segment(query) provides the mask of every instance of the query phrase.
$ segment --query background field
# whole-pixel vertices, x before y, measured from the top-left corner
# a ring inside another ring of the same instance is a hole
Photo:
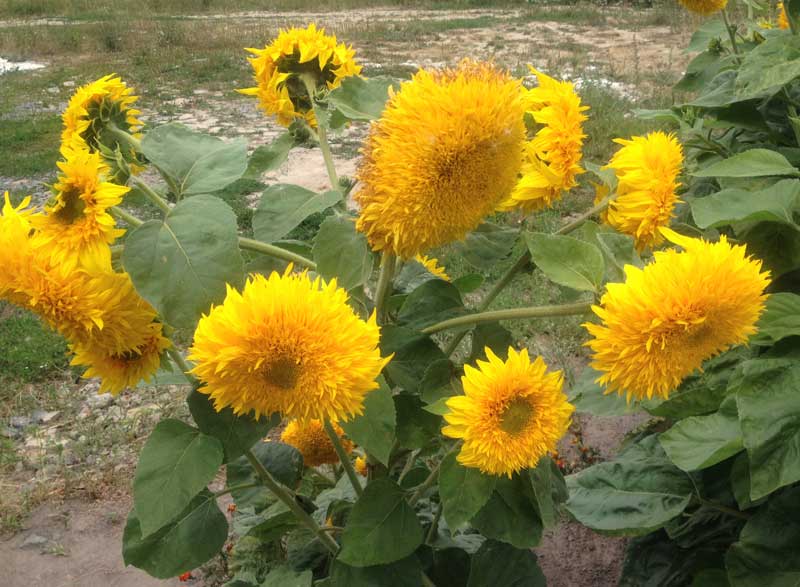
[[[361,1],[326,2],[237,0],[233,1],[0,0],[0,59],[39,63],[40,69],[4,73],[0,60],[0,191],[8,189],[15,200],[31,193],[38,203],[46,200],[55,171],[61,112],[75,88],[112,71],[121,75],[137,92],[143,119],[149,126],[172,120],[221,137],[246,136],[252,148],[268,143],[280,130],[257,111],[252,100],[233,91],[250,85],[250,70],[243,47],[262,46],[282,27],[316,22],[356,48],[366,76],[383,75],[407,78],[420,67],[442,67],[466,57],[493,59],[519,76],[528,76],[528,63],[550,75],[574,80],[590,110],[584,159],[602,165],[614,150],[611,138],[646,132],[652,125],[633,116],[633,109],[665,107],[675,100],[670,88],[680,77],[690,57],[682,51],[696,23],[672,2],[653,6],[548,5],[513,2],[380,3]],[[139,388],[114,399],[96,395],[97,383],[79,380],[64,355],[65,343],[29,314],[0,302],[0,568],[11,569],[10,587],[34,584],[69,585],[164,585],[133,569],[123,571],[119,554],[120,535],[129,504],[129,487],[137,452],[156,420],[163,415],[185,415],[182,390],[168,386]],[[550,585],[615,585],[622,549],[620,541],[598,537],[574,525],[564,525],[538,551]],[[323,190],[327,181],[318,150],[298,148],[280,171],[254,181],[241,181],[221,194],[235,209],[243,232],[250,230],[251,207],[267,184],[281,181]],[[561,319],[514,324],[515,340],[564,367],[571,382],[585,364],[578,321]],[[579,417],[563,447],[570,468],[609,455],[637,420]],[[566,301],[568,294],[535,276],[524,275],[495,302],[495,308]],[[509,214],[504,221],[547,229],[584,206],[593,194],[587,178],[555,210],[531,220]],[[366,126],[355,125],[333,139],[340,174],[353,175]],[[225,580],[225,560],[221,559],[194,574],[194,585],[217,585]],[[451,276],[469,271],[447,248],[439,253]]]

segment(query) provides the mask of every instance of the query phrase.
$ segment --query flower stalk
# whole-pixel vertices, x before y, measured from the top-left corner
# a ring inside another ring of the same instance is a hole
[[[316,270],[316,263],[300,255],[277,246],[253,239],[243,237],[239,237],[238,242],[241,249],[252,251],[267,255],[306,267],[312,270]]]
[[[110,213],[117,218],[126,222],[131,226],[135,228],[144,224],[144,221],[127,212],[121,208],[115,206],[109,209]]]
[[[343,467],[355,491],[358,496],[362,495],[363,491],[359,478],[348,455],[344,448],[338,435],[329,421],[326,419],[324,422],[324,429],[329,437]]]
[[[340,185],[329,143],[327,137],[327,133],[323,119],[320,114],[315,98],[316,90],[314,78],[308,75],[302,75],[301,78],[304,84],[312,106],[317,124],[316,134],[325,164],[327,173],[331,184],[331,189],[338,190]]]
[[[138,179],[133,181],[133,185],[139,189],[147,198],[147,199],[161,210],[164,215],[168,214],[171,210],[171,208],[166,200],[161,197],[154,189],[144,182]]]
[[[375,293],[375,299],[374,299],[378,323],[382,325],[385,321],[387,312],[386,305],[390,293],[396,265],[395,261],[395,257],[392,253],[385,251],[382,256],[380,271]]]
[[[448,329],[474,325],[486,322],[494,322],[504,320],[515,320],[548,317],[579,315],[591,311],[592,302],[578,302],[570,304],[517,308],[477,313],[445,320],[427,327],[420,331],[425,334],[431,334]]]

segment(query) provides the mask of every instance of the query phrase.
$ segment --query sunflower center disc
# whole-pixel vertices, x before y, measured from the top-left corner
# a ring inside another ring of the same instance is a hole
[[[63,223],[68,225],[73,223],[83,215],[86,205],[84,201],[80,196],[80,191],[74,188],[67,191],[62,192],[58,200],[58,209],[53,213],[56,218]]]
[[[516,435],[523,431],[528,424],[533,413],[533,409],[529,402],[522,398],[516,398],[507,404],[500,414],[500,428],[505,432],[511,435]]]
[[[267,364],[264,370],[264,376],[268,383],[282,389],[291,389],[295,387],[300,375],[299,368],[299,364],[294,360],[290,358],[280,358]]]

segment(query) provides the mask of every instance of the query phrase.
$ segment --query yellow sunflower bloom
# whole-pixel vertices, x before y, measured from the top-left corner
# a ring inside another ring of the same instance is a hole
[[[725,8],[727,4],[727,0],[678,0],[689,11],[700,15],[707,16],[715,13]]]
[[[79,88],[71,98],[62,116],[64,128],[62,132],[62,145],[68,148],[79,149],[83,148],[94,152],[100,150],[102,145],[112,150],[119,147],[122,152],[131,155],[130,159],[135,156],[127,144],[119,144],[117,140],[106,132],[110,124],[136,137],[140,136],[139,131],[143,124],[137,117],[141,112],[132,106],[138,99],[133,92],[118,76],[111,74]]]
[[[54,186],[57,192],[43,214],[33,217],[32,222],[37,231],[36,243],[51,253],[55,263],[63,262],[70,256],[76,256],[80,265],[101,270],[110,270],[111,255],[109,245],[126,231],[116,228],[115,220],[106,210],[120,203],[130,188],[105,181],[109,168],[103,161],[99,153],[92,153],[85,149],[64,149],[65,160],[57,163],[62,172]]]
[[[347,305],[347,293],[332,280],[326,283],[319,277],[312,281],[306,273],[292,274],[290,266],[283,275],[274,272],[267,278],[258,274],[251,277],[241,293],[229,287],[224,303],[213,308],[198,324],[189,358],[197,363],[192,372],[204,383],[200,391],[210,395],[218,411],[230,405],[237,414],[253,411],[257,416],[280,412],[290,418],[344,421],[363,412],[364,395],[379,386],[375,380],[389,359],[381,358],[378,344],[380,333],[374,314],[365,322]]]
[[[260,107],[268,114],[274,116],[280,125],[289,126],[295,119],[304,119],[312,126],[316,126],[312,105],[302,78],[305,74],[312,77],[314,87],[332,89],[340,85],[342,79],[359,74],[362,68],[354,60],[355,50],[338,41],[335,36],[326,35],[324,29],[319,29],[312,23],[305,29],[293,28],[282,30],[272,43],[261,49],[246,49],[255,56],[249,59],[254,71],[256,87],[238,90],[241,94],[257,96]]]
[[[451,279],[446,272],[445,268],[438,264],[438,259],[420,255],[415,256],[416,261],[423,265],[428,272],[436,277],[450,283]]]
[[[526,109],[533,117],[536,124],[541,126],[533,138],[526,145],[520,179],[508,199],[501,203],[499,210],[507,210],[519,207],[527,212],[534,212],[551,206],[554,201],[577,184],[575,177],[585,171],[579,165],[582,155],[583,142],[586,137],[581,126],[588,119],[584,112],[589,108],[583,105],[571,82],[556,80],[530,67],[531,72],[537,76],[539,85],[526,93]]]
[[[777,23],[779,28],[783,30],[786,30],[790,28],[790,26],[786,12],[783,2],[777,3],[778,13]]]
[[[0,297],[20,305],[27,303],[27,297],[20,291],[22,287],[21,279],[29,269],[33,253],[29,236],[32,230],[31,219],[33,212],[29,208],[31,197],[27,197],[16,207],[11,204],[9,193],[5,191],[4,198],[4,203],[0,217]]]
[[[357,173],[361,188],[354,196],[361,209],[357,227],[366,234],[373,249],[390,252],[406,259],[448,242],[461,239],[508,197],[516,182],[520,169],[525,138],[523,88],[520,82],[490,64],[465,60],[457,68],[436,72],[420,70],[391,97],[380,120],[373,124],[364,150],[362,163]]]
[[[448,399],[446,403],[450,411],[444,417],[447,424],[442,430],[444,435],[464,441],[457,460],[465,466],[479,469],[484,473],[509,476],[523,469],[536,466],[541,457],[555,450],[558,442],[568,429],[574,409],[562,391],[563,377],[561,371],[549,372],[541,356],[531,363],[527,350],[517,351],[510,347],[507,361],[500,360],[488,346],[485,350],[488,361],[477,361],[477,369],[466,364],[462,381],[465,394]]]
[[[679,201],[676,191],[680,184],[676,181],[683,162],[683,152],[680,144],[674,135],[656,131],[641,137],[634,136],[631,140],[614,139],[624,147],[616,152],[606,167],[614,170],[618,180],[616,196],[610,203],[602,218],[605,222],[620,232],[634,237],[636,247],[639,251],[661,244],[664,238],[659,228],[668,226],[674,214],[674,208]],[[598,189],[596,203],[600,202],[606,195],[606,190]]]
[[[668,229],[661,229],[667,239],[685,249],[656,252],[654,262],[641,269],[625,266],[626,282],[609,284],[599,306],[592,307],[602,323],[583,325],[594,338],[585,344],[593,350],[592,367],[604,374],[596,381],[607,386],[606,393],[616,392],[629,398],[664,398],[705,361],[736,344],[744,343],[756,330],[756,323],[763,310],[765,298],[764,291],[769,283],[769,273],[761,271],[761,262],[747,257],[744,246],[731,246],[723,235],[717,243],[681,236]]]
[[[368,466],[366,458],[362,456],[358,456],[355,460],[354,467],[355,470],[358,474],[366,477],[368,474]]]
[[[162,324],[153,322],[146,326],[144,342],[121,352],[111,352],[106,348],[92,342],[78,342],[71,345],[70,349],[75,355],[70,364],[89,367],[83,374],[84,378],[95,377],[101,378],[100,392],[108,392],[116,395],[125,389],[136,385],[141,381],[150,381],[160,367],[162,353],[171,346],[170,340],[162,335]]]
[[[305,422],[293,420],[289,422],[281,435],[281,441],[294,447],[302,454],[305,466],[310,467],[326,464],[338,463],[339,459],[332,442],[325,430],[322,422],[316,419],[312,419]],[[348,454],[352,452],[353,443],[344,437],[344,432],[338,424],[333,422],[332,426],[339,437],[343,447]]]

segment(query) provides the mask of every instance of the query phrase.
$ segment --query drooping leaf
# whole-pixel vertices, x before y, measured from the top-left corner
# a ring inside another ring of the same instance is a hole
[[[423,540],[423,530],[412,507],[408,504],[404,491],[393,481],[387,478],[381,478],[370,482],[353,508],[342,536],[341,548],[337,560],[354,567],[366,567],[386,564],[401,560],[413,553]]]
[[[260,587],[312,587],[313,581],[313,575],[311,570],[296,571],[290,567],[286,566],[280,566],[271,569],[265,578]]]
[[[560,285],[583,291],[597,291],[602,281],[605,270],[605,264],[602,253],[596,246],[568,236],[554,235],[539,233],[526,233],[525,237],[534,262],[550,280]]]
[[[456,453],[451,453],[442,461],[439,473],[439,491],[445,520],[451,529],[455,529],[469,521],[486,503],[493,493],[497,478],[493,476],[484,474],[477,469],[465,467],[458,463]]]
[[[770,346],[787,337],[794,336],[800,336],[800,296],[787,292],[772,293],[767,299],[765,310],[757,325],[757,334],[751,338],[750,342],[757,345]]]
[[[257,147],[250,156],[244,178],[259,180],[264,173],[276,170],[287,160],[290,151],[295,145],[295,139],[293,135],[287,131],[282,134],[270,144]]]
[[[277,481],[290,488],[295,488],[302,476],[303,470],[303,461],[302,454],[294,447],[284,443],[275,441],[257,443],[252,450],[258,460]]]
[[[413,392],[417,391],[423,380],[428,369],[434,362],[443,360],[447,358],[435,342],[428,336],[406,327],[388,325],[381,328],[381,346],[382,356],[387,356],[393,352],[394,356],[385,368],[385,372],[393,383]]]
[[[339,422],[343,429],[351,440],[362,447],[384,465],[388,465],[390,453],[395,437],[396,417],[395,408],[391,392],[385,382],[379,378],[380,387],[366,395],[363,414],[349,421]]]
[[[475,230],[467,235],[464,241],[455,244],[456,251],[463,256],[468,263],[481,270],[488,270],[493,268],[497,263],[505,258],[510,254],[519,235],[519,230],[484,222]]]
[[[182,125],[175,123],[170,123],[155,128],[146,133],[142,141],[142,153],[154,164],[170,176],[175,183],[180,195],[208,194],[220,190],[240,178],[247,170],[247,145],[244,139],[227,142],[213,136],[193,131]]]
[[[367,79],[357,76],[351,76],[342,80],[341,84],[327,95],[327,101],[347,118],[351,120],[373,120],[379,118],[389,97],[389,89],[397,83],[393,78],[383,77],[376,77]]]
[[[440,280],[430,280],[422,284],[409,294],[400,310],[398,317],[398,323],[414,328],[420,329],[435,323],[458,315],[464,312],[464,308],[460,293],[453,284]]]
[[[275,184],[270,186],[263,192],[253,216],[253,230],[256,239],[269,243],[284,237],[293,229],[302,223],[305,219],[313,214],[321,212],[341,201],[342,195],[340,191],[332,190],[321,193],[317,193],[299,186],[290,184]]]
[[[487,360],[487,356],[485,351],[486,347],[490,348],[500,359],[506,360],[508,353],[508,348],[513,345],[513,337],[509,331],[497,323],[484,323],[476,326],[473,331],[472,336],[472,346],[470,356],[465,363],[474,365],[476,360]]]
[[[223,461],[222,444],[217,440],[178,420],[167,419],[159,422],[143,447],[137,467],[133,485],[135,506],[142,536],[146,537],[165,525],[183,511],[196,495],[212,481]]]
[[[222,548],[228,535],[228,523],[226,517],[220,510],[212,493],[205,490],[194,498],[178,516],[154,533],[143,538],[136,510],[132,510],[129,515],[123,536],[123,560],[126,565],[132,565],[145,571],[154,577],[167,579],[198,567],[216,555]]]
[[[212,304],[221,303],[226,295],[226,284],[236,287],[241,286],[244,278],[242,257],[239,252],[235,214],[227,204],[215,196],[201,195],[178,202],[163,221],[151,220],[136,228],[128,235],[122,257],[123,266],[130,275],[137,292],[153,305],[166,322],[175,327],[192,328],[203,312],[208,312]]]
[[[559,519],[558,508],[568,497],[565,480],[552,458],[543,456],[536,467],[528,470],[536,506],[545,529],[551,528],[557,525]]]
[[[534,502],[535,498],[528,475],[516,474],[510,479],[503,476],[497,477],[494,491],[488,501],[472,519],[472,525],[488,538],[508,543],[518,548],[530,548],[538,545],[541,539],[543,526]]]
[[[330,575],[331,587],[419,587],[421,583],[421,577],[422,569],[417,555],[412,555],[400,560],[387,564],[362,567],[349,566],[338,559],[333,562]]]
[[[467,587],[485,587],[493,585],[507,587],[545,587],[546,583],[545,577],[538,565],[536,556],[530,549],[519,549],[499,541],[487,540],[473,557]]]
[[[800,172],[781,154],[776,151],[760,148],[755,148],[738,153],[726,159],[707,166],[693,173],[697,177],[722,177],[726,178],[735,177],[788,176],[799,176]]]
[[[366,238],[362,233],[356,231],[354,222],[348,219],[331,216],[323,222],[315,238],[312,251],[314,260],[317,264],[317,272],[327,279],[337,278],[338,285],[344,289],[349,290],[366,282],[372,272],[373,260]]]
[[[755,192],[737,189],[726,189],[710,196],[692,200],[692,213],[696,223],[701,228],[725,225],[742,221],[773,221],[794,226],[793,214],[800,204],[800,180],[788,179],[779,182],[767,189]]]

